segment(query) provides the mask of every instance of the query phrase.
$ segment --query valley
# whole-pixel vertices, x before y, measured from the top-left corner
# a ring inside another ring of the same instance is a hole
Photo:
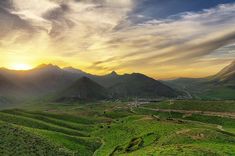
[[[0,141],[0,155],[17,155],[34,156],[32,155],[69,156],[136,156],[159,155],[163,156],[176,155],[188,155],[197,156],[202,155],[225,156],[230,156],[235,155],[235,117],[234,84],[231,76],[227,81],[217,80],[225,75],[232,75],[233,65],[226,67],[218,74],[209,78],[193,79],[186,78],[169,81],[159,81],[140,73],[136,73],[119,75],[115,72],[101,76],[93,75],[71,67],[63,68],[51,64],[43,65],[28,71],[17,71],[5,69],[0,69]]]
[[[179,156],[182,152],[188,155],[215,155],[222,156],[235,154],[235,120],[234,116],[235,110],[235,101],[193,101],[178,100],[172,104],[168,101],[157,102],[134,106],[129,104],[129,102],[120,102],[105,101],[85,103],[43,103],[27,104],[22,108],[8,109],[0,111],[0,128],[1,134],[0,153],[3,155],[14,153],[29,155],[72,155],[85,156],[94,155],[98,156],[113,155],[169,155],[173,153]],[[216,106],[211,108],[211,105]]]

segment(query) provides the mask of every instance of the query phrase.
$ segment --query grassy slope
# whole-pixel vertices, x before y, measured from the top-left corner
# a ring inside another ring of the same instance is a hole
[[[50,141],[54,146],[59,146],[65,149],[71,153],[69,154],[81,155],[83,156],[92,155],[95,150],[101,145],[99,138],[91,137],[89,133],[95,128],[87,122],[89,121],[84,119],[79,120],[79,117],[73,116],[68,116],[68,120],[66,120],[66,115],[62,117],[59,115],[47,113],[41,113],[44,115],[39,115],[40,113],[35,112],[31,112],[20,110],[7,110],[0,113],[0,121],[10,123],[14,125],[18,125],[22,129],[32,134],[36,134],[40,138]],[[76,123],[72,121],[76,119]]]
[[[23,156],[44,155],[59,156],[72,155],[72,153],[68,151],[64,148],[55,145],[51,142],[38,136],[35,136],[34,134],[24,130],[20,127],[7,124],[1,122],[0,125],[0,155],[21,155]]]
[[[148,154],[168,156],[169,155],[192,155],[196,156],[207,155],[215,156],[217,155],[221,156],[226,155],[234,155],[235,151],[234,145],[235,137],[218,132],[214,130],[210,130],[202,128],[193,128],[189,129],[184,129],[175,133],[173,133],[165,137],[160,138],[155,144],[151,144],[151,145],[135,151],[130,153],[126,153],[122,155],[148,155]]]
[[[156,133],[159,137],[170,133],[183,127],[183,126],[178,125],[169,123],[166,123],[162,122],[162,123],[154,121],[152,117],[146,116],[133,116],[125,118],[124,118],[116,123],[106,126],[101,130],[95,133],[95,135],[103,136],[102,137],[105,143],[101,149],[97,152],[97,155],[107,155],[113,152],[117,146],[120,146],[124,148],[133,138],[139,137],[152,133]]]
[[[194,100],[176,100],[178,101],[173,101],[171,104],[170,101],[165,101],[157,103],[153,103],[145,105],[145,107],[147,107],[159,109],[168,109],[187,110],[192,110],[205,111],[224,112],[235,112],[235,101],[212,101]]]
[[[204,99],[226,99],[230,100],[229,99],[233,100],[235,99],[234,94],[235,96],[235,90],[234,88],[224,87],[217,87],[219,88],[210,89],[212,90],[205,91],[197,95],[201,98]]]
[[[235,154],[235,139],[234,135],[221,132],[211,127],[210,129],[206,126],[196,124],[184,123],[178,123],[174,121],[157,121],[153,118],[149,116],[132,116],[134,117],[123,118],[119,123],[115,123],[105,126],[103,130],[98,131],[98,134],[96,132],[95,134],[102,136],[105,143],[95,154],[99,156],[112,154],[115,155],[147,155],[151,154],[162,155],[167,155],[175,153],[178,155],[184,151],[186,155],[203,155],[221,155],[221,156],[226,154],[233,155]],[[209,144],[211,146],[205,146],[205,144]]]
[[[51,148],[56,150],[52,152],[62,152],[58,149],[62,149],[67,154],[71,154],[88,156],[94,153],[99,156],[108,155],[167,155],[171,154],[180,155],[235,155],[235,138],[233,133],[235,128],[235,123],[234,119],[218,117],[214,117],[198,115],[194,115],[186,116],[181,113],[169,113],[159,112],[138,108],[130,110],[126,103],[112,102],[104,102],[106,103],[86,104],[76,104],[50,105],[43,109],[41,106],[40,111],[21,110],[17,109],[11,110],[7,110],[0,112],[0,123],[9,122],[8,126],[15,127],[16,125],[28,135],[32,135],[44,141],[48,142]],[[234,112],[234,102],[216,102],[208,101],[204,102],[198,101],[178,101],[169,107],[174,107],[187,110],[191,108],[205,111],[215,111],[217,110]],[[159,108],[168,108],[167,102],[157,104],[152,104],[147,107]],[[6,135],[4,143],[7,144],[10,140],[11,136]],[[21,139],[22,133],[15,135],[16,139]],[[20,149],[29,150],[28,146],[24,147],[19,147]],[[9,128],[2,128],[7,133]],[[216,126],[221,125],[224,131]],[[1,142],[0,147],[5,145]],[[0,152],[3,152],[2,148],[0,148]],[[34,151],[30,152],[33,156]],[[33,140],[28,139],[29,142]],[[100,148],[101,142],[103,143]]]
[[[90,137],[89,138],[85,137],[80,137],[68,135],[62,133],[51,131],[35,129],[28,129],[28,130],[37,135],[41,136],[41,137],[49,140],[54,143],[54,144],[59,145],[68,149],[75,155],[88,156],[93,154],[96,149],[100,147],[101,144],[99,139]]]
[[[55,118],[56,117],[55,114],[53,119],[52,115],[53,116],[52,114],[46,114],[34,112],[25,111],[23,110],[14,109],[12,110],[8,110],[2,111],[8,113],[22,116],[31,118],[32,119],[40,120],[46,122],[54,124],[62,127],[71,129],[80,131],[84,131],[83,130],[88,132],[92,131],[93,126],[89,125],[89,124],[88,120],[87,122],[83,121],[77,119],[76,122],[80,122],[81,123],[76,123],[66,120],[61,119],[59,118]],[[85,122],[85,124],[83,123]]]
[[[158,103],[154,103],[146,105],[143,107],[158,109],[166,109],[187,110],[208,111],[221,112],[225,112],[234,113],[235,111],[235,101],[214,101],[190,100],[182,100],[178,101],[174,101],[171,105],[170,102],[166,101]],[[142,113],[147,114],[151,114],[169,117],[180,118],[187,120],[197,121],[205,123],[221,125],[225,129],[231,132],[235,132],[235,120],[230,118],[225,117],[221,117],[202,115],[198,114],[186,115],[184,118],[184,114],[180,113],[170,113],[172,114],[166,113],[162,113],[154,111],[139,109],[137,110],[141,112]]]

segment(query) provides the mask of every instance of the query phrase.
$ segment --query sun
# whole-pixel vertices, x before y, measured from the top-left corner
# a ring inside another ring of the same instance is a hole
[[[10,66],[9,68],[13,70],[28,70],[32,69],[32,66],[28,65],[30,64],[20,63],[16,63],[11,65]]]

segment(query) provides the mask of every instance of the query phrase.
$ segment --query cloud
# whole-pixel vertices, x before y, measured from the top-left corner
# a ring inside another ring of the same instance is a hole
[[[211,63],[211,67],[215,65],[215,60],[219,60],[224,55],[227,48],[222,48],[234,43],[235,35],[235,4],[233,3],[220,5],[216,7],[195,12],[185,12],[170,16],[164,19],[153,18],[149,18],[142,14],[138,14],[136,10],[143,4],[144,0],[139,1],[135,0],[66,0],[41,0],[39,4],[37,0],[4,0],[0,2],[0,28],[5,31],[1,31],[0,44],[0,52],[5,54],[9,59],[8,53],[14,52],[26,57],[32,56],[33,59],[43,59],[46,55],[48,60],[62,60],[66,62],[71,62],[71,65],[81,66],[91,72],[104,73],[114,69],[123,72],[133,71],[138,72],[143,72],[149,74],[163,72],[165,68],[169,72],[176,69],[176,67],[182,68],[184,66],[195,66],[206,60]],[[235,57],[234,53],[230,53],[228,58],[223,58],[223,62],[227,63]],[[232,51],[233,47],[231,45],[229,50]],[[136,23],[136,18],[140,19]]]
[[[215,52],[219,48],[225,46],[230,43],[234,42],[235,36],[234,35],[235,30],[234,26],[235,22],[235,7],[234,3],[229,5],[221,5],[215,8],[205,10],[195,13],[190,12],[178,15],[178,19],[155,20],[149,21],[135,26],[129,27],[121,32],[116,32],[110,43],[121,46],[117,48],[128,47],[129,51],[135,51],[134,53],[124,54],[120,59],[126,59],[125,63],[119,67],[131,65],[135,66],[147,61],[150,67],[161,64],[165,65],[174,64],[188,63],[196,59],[200,60],[200,58]]]
[[[30,24],[26,21],[22,19],[18,16],[11,13],[7,8],[8,7],[4,8],[0,7],[0,30],[1,28],[0,35],[0,45],[3,46],[5,45],[8,46],[11,44],[17,43],[17,39],[25,40],[30,38],[32,32],[34,31]]]

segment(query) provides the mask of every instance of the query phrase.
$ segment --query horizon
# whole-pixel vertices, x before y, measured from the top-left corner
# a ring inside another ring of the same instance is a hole
[[[91,0],[75,1],[77,0],[61,1],[42,0],[39,5],[36,0],[5,0],[0,2],[0,26],[1,30],[0,45],[0,65],[9,69],[22,70],[30,69],[42,63],[50,63],[55,64],[61,67],[72,66],[97,75],[103,75],[112,71],[120,73],[130,73],[134,71],[145,74],[158,79],[170,79],[180,77],[191,77],[196,78],[209,76],[216,73],[235,59],[235,31],[234,27],[235,21],[235,0],[229,0],[198,1],[188,0],[179,1],[143,0],[122,0],[118,1],[106,0],[95,1]]]
[[[158,80],[172,80],[182,78],[205,78],[206,76],[204,77],[179,77],[165,78],[161,79],[157,77],[154,77],[150,75],[143,73],[133,71],[131,72],[120,73],[114,70],[106,73],[100,74],[91,73],[79,68],[71,66],[61,66],[54,64],[50,63],[46,64],[48,63],[41,63],[43,64],[39,64],[33,67],[28,68],[28,66],[26,65],[20,64],[20,67],[15,67],[12,69],[5,67],[0,67],[0,69],[4,69],[12,71],[21,72],[25,72],[33,70],[38,68],[51,66],[58,67],[59,69],[72,68],[76,70],[79,70],[86,73],[99,76],[102,76],[110,74],[114,72],[119,75],[129,74],[138,73],[143,74],[150,77],[155,79]],[[216,74],[226,67],[233,63],[234,61],[235,63],[235,60],[231,61],[231,62],[220,69],[213,74],[207,76],[211,76],[212,76]],[[26,67],[28,69],[23,69]]]

